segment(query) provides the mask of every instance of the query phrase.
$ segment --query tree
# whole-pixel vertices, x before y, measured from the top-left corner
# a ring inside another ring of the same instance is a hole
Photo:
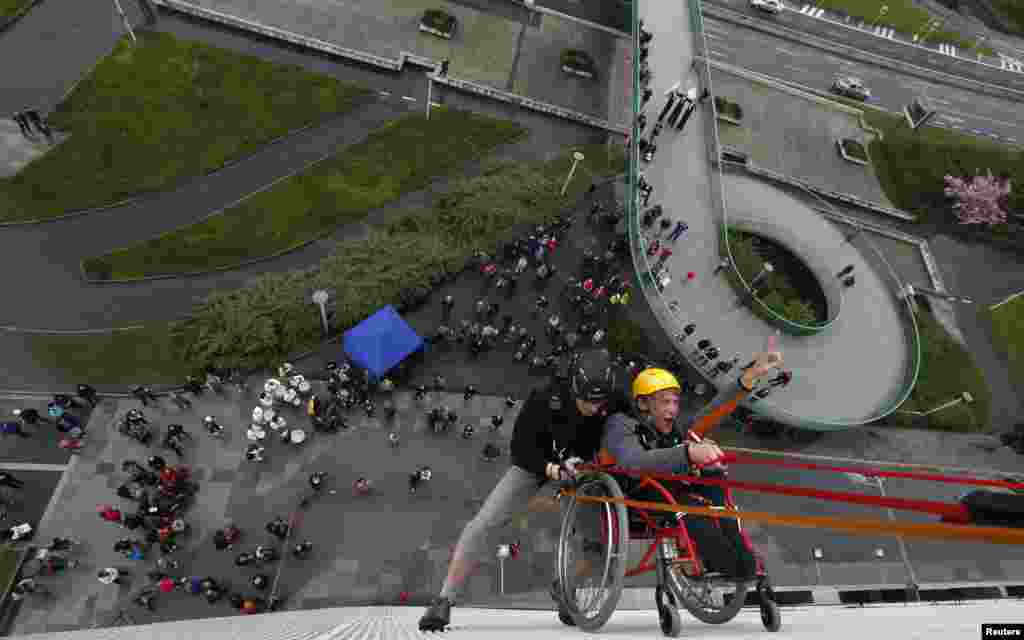
[[[954,207],[961,224],[973,224],[984,223],[990,225],[1005,223],[1007,218],[1008,198],[1011,188],[1010,180],[1006,178],[995,178],[989,169],[987,176],[979,175],[970,180],[946,175],[944,178],[946,186],[944,190],[946,195],[958,199]]]

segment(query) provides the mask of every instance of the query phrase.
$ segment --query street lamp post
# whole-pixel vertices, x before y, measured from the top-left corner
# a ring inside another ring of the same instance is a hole
[[[122,7],[119,0],[113,0],[115,7],[121,18],[123,24],[131,39],[133,44],[137,44],[137,39]]]
[[[901,411],[897,412],[919,416],[926,416],[936,412],[962,403],[968,406],[973,403],[973,396],[968,392],[964,392],[957,397],[957,398],[925,412],[911,411]]]
[[[814,561],[817,577],[817,582],[816,584],[820,586],[822,582],[822,575],[821,571],[820,562],[823,558],[823,550],[819,547],[813,547],[812,550],[812,558]]]
[[[318,305],[320,309],[323,331],[325,336],[329,334],[329,330],[326,309],[326,304],[329,298],[329,293],[325,290],[321,289],[315,291],[312,296],[313,303]]]
[[[559,195],[564,196],[569,184],[580,161],[584,160],[584,154],[578,151],[573,153],[573,163],[568,174]]]
[[[499,561],[499,591],[502,596],[504,596],[504,566],[505,560],[511,556],[511,547],[507,544],[503,544],[497,546],[497,557]]]
[[[872,27],[877,26],[878,21],[887,14],[888,10],[888,6],[883,4],[880,8],[879,12],[872,24]]]

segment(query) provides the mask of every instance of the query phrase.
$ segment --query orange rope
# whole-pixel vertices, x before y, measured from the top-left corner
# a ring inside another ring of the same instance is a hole
[[[565,489],[562,494],[583,502],[608,503],[621,503],[628,507],[655,511],[687,513],[712,517],[730,517],[785,526],[794,526],[804,528],[825,528],[857,535],[900,535],[906,537],[975,541],[999,544],[1024,544],[1024,529],[938,523],[900,523],[873,519],[841,518],[824,516],[782,515],[766,512],[733,510],[686,505],[669,505],[661,503],[593,496],[581,496],[571,489]]]

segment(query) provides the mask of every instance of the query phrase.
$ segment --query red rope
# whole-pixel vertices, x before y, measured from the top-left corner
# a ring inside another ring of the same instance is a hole
[[[648,477],[663,480],[679,481],[704,485],[734,488],[739,490],[813,498],[873,506],[928,513],[946,517],[957,518],[962,516],[963,506],[957,503],[949,503],[926,500],[913,500],[902,498],[871,496],[854,493],[822,490],[729,480],[724,480],[683,475],[647,472],[635,472],[615,467],[605,468],[589,466],[609,473],[637,477]]]
[[[737,456],[733,454],[726,454],[734,456],[731,461],[738,464],[755,464],[814,470],[819,470],[858,474],[867,477],[887,477],[913,479],[959,484],[1000,487],[1017,490],[1024,490],[1024,483],[1009,482],[1001,480],[989,480],[977,478],[959,478],[946,475],[897,471],[884,471],[868,468],[859,468],[786,461],[758,459],[751,456]]]

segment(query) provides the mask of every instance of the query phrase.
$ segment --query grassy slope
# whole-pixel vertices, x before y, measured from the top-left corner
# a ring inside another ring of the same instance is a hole
[[[998,352],[1002,353],[1007,360],[1011,376],[1010,383],[1018,388],[1024,387],[1024,297],[1019,297],[991,312],[986,308],[979,312],[990,324],[993,344]]]
[[[435,109],[430,120],[419,114],[409,115],[370,133],[365,141],[342,150],[322,162],[204,220],[101,256],[83,260],[83,268],[89,277],[100,279],[123,279],[183,273],[229,267],[254,258],[273,255],[312,241],[347,223],[364,219],[369,211],[428,185],[434,178],[452,172],[472,160],[523,135],[523,129],[514,123],[461,111]]]
[[[133,48],[125,38],[48,118],[53,127],[71,135],[67,140],[11,177],[0,179],[0,218],[1,222],[51,218],[73,211],[104,206],[144,192],[166,189],[188,178],[207,174],[234,159],[248,155],[275,138],[354,108],[358,99],[369,91],[295,66],[274,64],[193,42],[178,40],[166,33],[138,32],[139,44]]]

